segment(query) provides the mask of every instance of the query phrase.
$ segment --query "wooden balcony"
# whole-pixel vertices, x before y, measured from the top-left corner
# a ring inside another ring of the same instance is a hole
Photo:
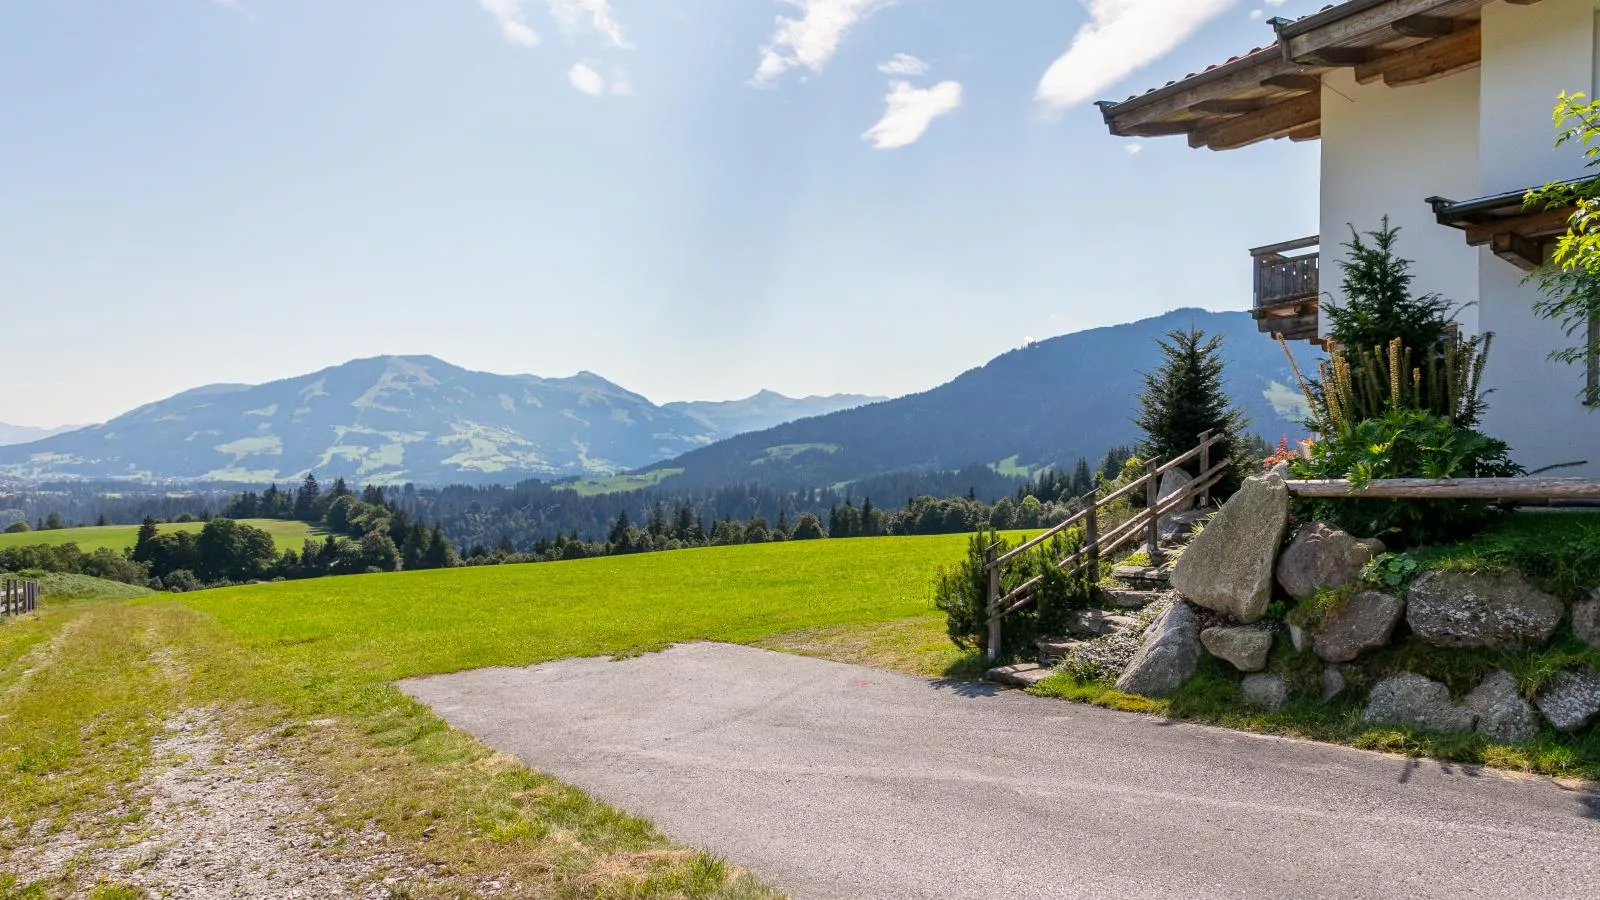
[[[1319,267],[1319,235],[1253,249],[1254,293],[1252,312],[1261,333],[1282,334],[1285,339],[1318,342],[1318,311],[1320,292]]]

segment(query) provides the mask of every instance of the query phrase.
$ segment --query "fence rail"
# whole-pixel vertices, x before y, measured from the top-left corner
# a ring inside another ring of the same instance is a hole
[[[1348,480],[1303,480],[1286,482],[1290,493],[1295,496],[1318,499],[1420,499],[1475,500],[1518,502],[1541,501],[1600,501],[1600,478],[1551,478],[1521,477],[1517,478],[1410,479],[1383,479],[1369,481],[1358,488]]]
[[[40,592],[40,586],[38,581],[6,578],[0,580],[0,618],[37,611]]]
[[[1197,506],[1209,506],[1210,491],[1232,461],[1225,459],[1212,464],[1210,450],[1223,436],[1204,432],[1197,447],[1163,464],[1147,463],[1142,476],[1102,497],[1098,489],[1080,498],[1083,509],[1044,533],[1001,555],[996,544],[986,551],[988,634],[987,658],[996,662],[1001,652],[1003,619],[1035,600],[1034,593],[1044,576],[1035,576],[1002,595],[1002,576],[1007,564],[1073,526],[1081,525],[1084,531],[1083,545],[1054,564],[1071,578],[1087,571],[1097,573],[1100,559],[1143,537],[1153,565],[1161,564],[1160,519],[1195,499]],[[1101,534],[1099,510],[1143,488],[1146,506],[1139,514]],[[1158,495],[1163,474],[1197,459],[1200,475],[1165,497]]]

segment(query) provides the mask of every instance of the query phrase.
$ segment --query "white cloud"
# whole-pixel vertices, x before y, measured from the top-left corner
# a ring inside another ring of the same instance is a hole
[[[609,74],[602,74],[596,60],[585,60],[575,64],[569,69],[568,80],[574,89],[593,97],[599,97],[609,94],[613,96],[633,96],[634,88],[626,71],[617,67],[611,67]]]
[[[1142,152],[1143,148],[1143,145],[1138,143],[1129,143],[1124,145],[1125,152],[1129,155],[1136,155]]]
[[[528,0],[479,0],[481,6],[495,18],[507,40],[524,47],[538,46],[541,39],[535,30],[528,24],[523,8]]]
[[[929,64],[913,55],[902,53],[897,53],[889,60],[878,65],[878,71],[885,74],[901,76],[917,76],[927,74],[930,69]]]
[[[595,32],[614,48],[631,48],[632,44],[624,37],[621,27],[610,7],[609,0],[545,0],[550,12],[568,38],[587,30]]]
[[[886,95],[887,109],[882,119],[864,134],[863,138],[872,142],[876,149],[898,149],[913,144],[925,134],[934,119],[953,111],[961,105],[963,86],[956,81],[945,81],[927,89],[916,88],[907,81],[892,82],[890,94]]]
[[[568,74],[568,79],[571,85],[579,91],[588,95],[597,97],[606,93],[607,85],[606,79],[591,65],[585,62],[580,62],[573,65]]]
[[[1093,100],[1097,94],[1138,68],[1161,57],[1192,35],[1198,28],[1235,5],[1238,0],[1087,0],[1091,19],[1076,34],[1068,51],[1052,64],[1039,83],[1035,98],[1048,108],[1058,109]]]
[[[1265,18],[1265,11],[1260,9],[1250,11],[1249,18],[1254,21],[1259,21]]]
[[[789,70],[800,67],[819,72],[833,56],[842,40],[855,25],[888,4],[891,0],[781,0],[800,9],[800,19],[779,16],[776,29],[766,45],[761,48],[761,60],[752,81],[757,86],[769,85]]]

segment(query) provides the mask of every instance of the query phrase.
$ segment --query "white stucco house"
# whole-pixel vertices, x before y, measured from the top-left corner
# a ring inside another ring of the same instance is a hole
[[[1583,158],[1573,147],[1555,149],[1551,111],[1560,92],[1596,94],[1600,72],[1600,0],[1348,0],[1298,20],[1272,19],[1276,43],[1133,98],[1099,104],[1113,135],[1130,136],[1186,135],[1191,147],[1228,150],[1275,138],[1321,142],[1320,237],[1261,236],[1268,245],[1251,251],[1256,274],[1253,308],[1263,332],[1316,341],[1328,331],[1321,304],[1341,302],[1336,267],[1351,224],[1364,231],[1376,228],[1384,215],[1401,228],[1400,254],[1414,261],[1415,287],[1469,305],[1458,316],[1462,329],[1497,334],[1485,378],[1492,389],[1484,429],[1511,444],[1519,461],[1531,468],[1584,459],[1589,465],[1559,475],[1600,475],[1600,413],[1580,401],[1585,379],[1600,379],[1600,360],[1583,367],[1548,361],[1549,351],[1573,344],[1557,324],[1533,315],[1539,288],[1523,281],[1565,229],[1568,211],[1525,212],[1522,198],[1530,187],[1584,176]],[[1328,277],[1319,277],[1320,252],[1327,257]]]

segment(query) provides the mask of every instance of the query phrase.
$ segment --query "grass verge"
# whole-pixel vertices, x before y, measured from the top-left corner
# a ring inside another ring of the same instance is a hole
[[[1206,656],[1197,675],[1169,699],[1156,699],[1119,692],[1109,681],[1081,681],[1066,673],[1056,673],[1028,690],[1035,695],[1241,730],[1346,745],[1362,749],[1554,776],[1600,781],[1600,733],[1568,737],[1547,733],[1524,745],[1496,744],[1478,734],[1440,734],[1385,724],[1377,725],[1362,721],[1364,703],[1355,695],[1325,703],[1307,696],[1296,697],[1274,712],[1251,711],[1239,688],[1239,675],[1227,664]],[[1399,665],[1404,649],[1400,655],[1378,666]],[[1286,674],[1293,683],[1296,673]]]

